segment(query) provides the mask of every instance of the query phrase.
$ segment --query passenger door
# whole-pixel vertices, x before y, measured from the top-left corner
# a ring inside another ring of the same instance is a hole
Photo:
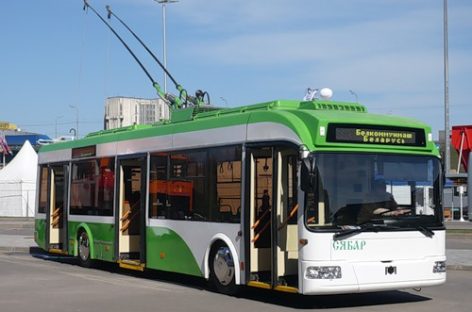
[[[67,226],[69,179],[69,168],[68,164],[55,164],[49,166],[49,186],[48,190],[49,198],[46,214],[47,222],[47,250],[52,253],[67,254],[68,245],[67,230]]]
[[[146,202],[147,160],[147,156],[143,155],[130,158],[118,158],[117,170],[118,168],[117,187],[116,186],[117,193],[116,220],[117,238],[116,242],[118,245],[116,249],[118,253],[117,258],[121,263],[125,263],[128,268],[132,268],[139,269],[144,267],[145,257],[145,206]]]
[[[247,195],[246,202],[247,212],[245,233],[249,233],[246,238],[246,262],[249,266],[246,278],[248,286],[294,292],[298,289],[298,248],[297,217],[298,206],[297,201],[297,150],[281,146],[267,146],[247,149],[246,158],[247,168],[246,175]]]

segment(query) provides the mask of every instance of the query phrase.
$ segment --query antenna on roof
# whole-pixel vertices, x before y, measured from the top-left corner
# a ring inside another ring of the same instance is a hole
[[[313,89],[309,87],[308,89],[307,87],[306,93],[303,99],[303,101],[311,101],[315,99],[316,99],[317,93],[318,93],[318,89]]]
[[[313,89],[309,87],[306,92],[305,97],[304,95],[303,101],[312,101],[316,100],[320,98],[323,100],[329,100],[333,97],[333,93],[332,89],[328,88],[317,89]]]

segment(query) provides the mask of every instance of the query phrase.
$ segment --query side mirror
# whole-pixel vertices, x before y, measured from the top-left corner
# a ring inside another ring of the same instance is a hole
[[[316,183],[317,178],[316,171],[316,166],[315,159],[312,154],[307,157],[302,159],[301,170],[301,189],[305,192],[310,192],[314,190]]]

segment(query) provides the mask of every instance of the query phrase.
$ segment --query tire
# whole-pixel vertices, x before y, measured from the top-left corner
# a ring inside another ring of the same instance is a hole
[[[79,232],[78,239],[78,259],[79,263],[82,267],[86,267],[89,268],[93,265],[92,260],[90,256],[90,241],[87,233],[85,230],[81,230],[83,231]]]
[[[229,248],[225,243],[219,241],[213,245],[211,251],[209,260],[210,274],[210,280],[211,284],[215,287],[218,292],[228,295],[237,295],[239,288],[235,283],[235,273],[234,262],[233,257]]]

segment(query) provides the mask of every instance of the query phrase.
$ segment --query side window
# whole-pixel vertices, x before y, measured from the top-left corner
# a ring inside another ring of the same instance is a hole
[[[205,150],[183,151],[168,153],[155,153],[151,155],[150,166],[149,199],[149,217],[156,219],[191,220],[196,221],[227,222],[240,223],[241,195],[241,146],[235,146],[225,147],[213,148]]]
[[[114,189],[115,183],[115,162],[114,158],[102,158],[97,161],[99,168],[99,175],[98,194],[97,203],[98,209],[102,209],[99,215],[109,216],[113,215]]]
[[[103,158],[99,159],[83,161],[72,164],[71,179],[70,202],[70,213],[77,215],[88,215],[109,216],[113,216],[114,181],[115,181],[114,162],[114,158]]]
[[[48,168],[45,164],[40,167],[40,177],[39,192],[38,213],[46,213],[47,202],[48,196],[48,185],[49,175]]]
[[[211,163],[216,179],[210,179],[210,186],[209,190],[215,190],[216,199],[211,211],[212,221],[221,222],[240,223],[241,205],[241,147],[224,147],[222,148],[215,148],[210,150],[212,161]]]
[[[209,219],[209,202],[208,204],[209,195],[207,189],[207,151],[192,151],[188,152],[173,153],[170,157],[170,178],[168,181],[168,200],[170,204],[170,219],[187,219],[201,221],[205,221]]]
[[[168,202],[168,183],[167,179],[168,159],[168,153],[159,153],[157,154],[152,154],[150,161],[150,170],[149,193],[149,218],[167,218],[170,214]]]

